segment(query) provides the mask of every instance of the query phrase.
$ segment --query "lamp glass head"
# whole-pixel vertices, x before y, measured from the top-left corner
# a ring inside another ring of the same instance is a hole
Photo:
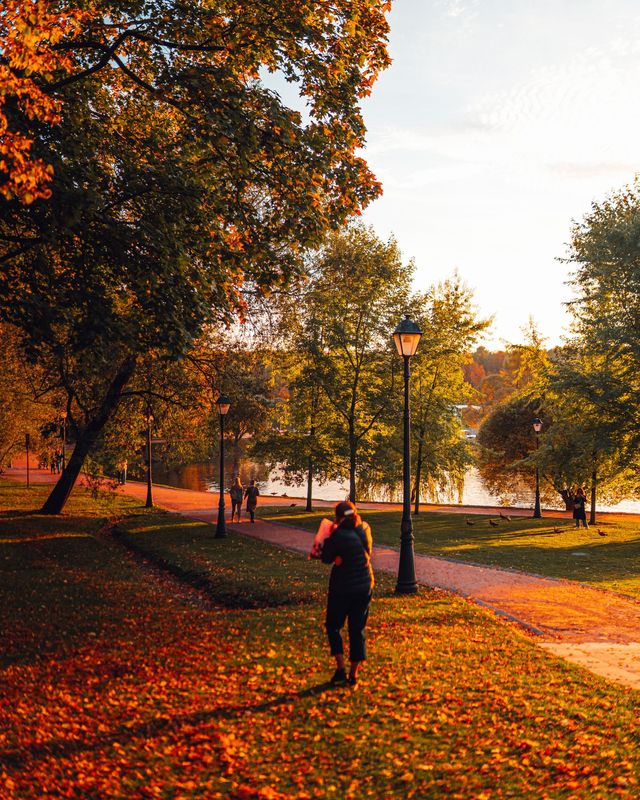
[[[410,357],[416,353],[422,333],[418,325],[409,319],[408,315],[405,315],[405,319],[401,321],[395,330],[393,336],[399,356]]]
[[[216,402],[217,407],[220,415],[225,415],[228,413],[231,403],[230,398],[224,395],[220,395]]]

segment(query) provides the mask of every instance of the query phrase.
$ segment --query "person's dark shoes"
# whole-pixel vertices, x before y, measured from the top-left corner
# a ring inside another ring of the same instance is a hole
[[[347,679],[347,684],[352,687],[355,687],[357,684],[357,680],[356,676],[352,676],[350,675]]]
[[[344,669],[337,669],[333,675],[330,680],[331,685],[345,684],[347,681],[347,677],[346,673]]]

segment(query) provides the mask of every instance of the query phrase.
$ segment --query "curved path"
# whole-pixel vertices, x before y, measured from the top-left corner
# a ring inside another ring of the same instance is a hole
[[[536,642],[546,649],[611,680],[640,689],[640,601],[575,582],[540,577],[518,572],[466,564],[442,558],[415,555],[417,580],[422,584],[451,591],[489,608],[523,626],[536,636]],[[153,497],[156,506],[208,522],[213,522],[217,514],[218,494],[154,486]],[[307,531],[258,519],[253,526],[246,519],[239,523],[226,523],[234,531],[259,538],[281,547],[305,554],[309,552],[312,535]],[[396,574],[398,566],[398,550],[375,545],[373,559],[374,568]],[[143,501],[146,497],[146,484],[130,481],[118,490]],[[31,470],[33,483],[53,482],[58,478],[40,470]],[[26,479],[25,469],[19,466],[7,471],[3,477],[22,481]],[[291,505],[292,497],[268,497],[269,505]],[[466,513],[490,513],[496,509],[454,507]],[[452,511],[451,507],[430,507],[430,510]]]

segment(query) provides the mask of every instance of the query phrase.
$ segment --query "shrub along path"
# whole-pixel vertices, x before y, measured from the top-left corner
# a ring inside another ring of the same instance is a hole
[[[636,688],[640,688],[640,603],[630,597],[594,588],[579,582],[546,578],[515,571],[464,563],[447,559],[415,554],[417,581],[427,586],[448,590],[480,604],[522,625],[536,636],[535,641],[547,650],[609,679]],[[154,502],[159,507],[207,522],[215,521],[217,498],[216,494],[155,486]],[[253,526],[244,518],[241,523],[226,523],[230,529],[296,552],[309,553],[311,532],[259,518]],[[398,551],[391,547],[375,545],[373,562],[375,569],[396,574],[398,562]],[[119,490],[137,499],[145,499],[146,487],[143,483],[130,482]],[[292,499],[269,497],[262,500],[270,505],[292,505]],[[55,476],[33,470],[35,481],[54,480]],[[24,470],[14,468],[5,477],[23,480]],[[467,513],[482,512],[488,509],[466,509]]]

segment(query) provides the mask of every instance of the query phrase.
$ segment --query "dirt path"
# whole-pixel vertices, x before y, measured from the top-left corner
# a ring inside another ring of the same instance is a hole
[[[482,605],[518,623],[535,635],[538,644],[555,654],[616,682],[640,689],[640,603],[630,598],[593,588],[581,583],[538,577],[518,572],[465,564],[441,558],[416,555],[416,575],[420,583],[454,592]],[[218,494],[154,486],[153,499],[156,506],[208,522],[214,521],[217,513]],[[304,554],[308,553],[312,536],[307,531],[258,519],[253,526],[247,521],[227,525],[234,530]],[[398,565],[398,552],[394,548],[375,546],[373,561],[375,568],[396,574]],[[130,482],[118,490],[143,501],[146,497],[146,484]],[[40,483],[53,482],[58,478],[44,471],[32,470],[32,481]],[[271,505],[291,505],[292,498],[270,496],[263,500]],[[4,477],[24,481],[26,476],[24,468],[18,467],[7,472]],[[463,513],[490,513],[496,509],[454,507]],[[391,504],[362,504],[362,506],[397,508]],[[452,511],[450,507],[432,507],[428,510]]]

